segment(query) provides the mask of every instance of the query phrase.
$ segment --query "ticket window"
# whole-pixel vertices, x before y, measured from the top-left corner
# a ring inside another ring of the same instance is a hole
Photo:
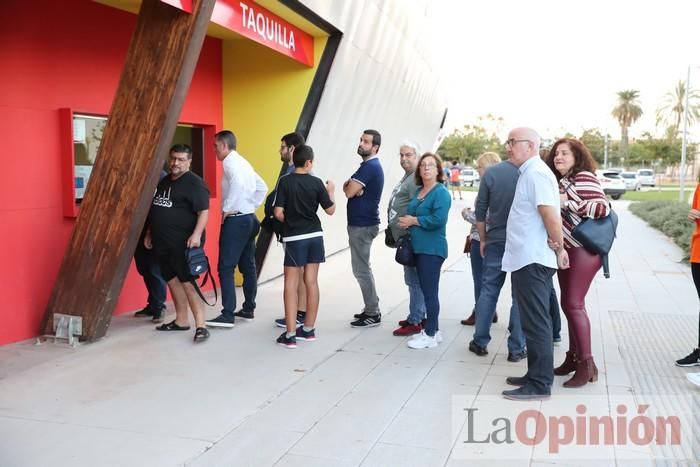
[[[90,179],[91,172],[97,157],[99,147],[107,121],[107,117],[90,115],[74,114],[72,122],[73,144],[73,165],[74,195],[73,202],[76,206],[80,204]],[[191,170],[204,179],[204,127],[185,124],[179,124],[176,129],[172,144],[180,143],[189,145],[193,150]],[[164,160],[164,167],[167,171],[167,166]]]

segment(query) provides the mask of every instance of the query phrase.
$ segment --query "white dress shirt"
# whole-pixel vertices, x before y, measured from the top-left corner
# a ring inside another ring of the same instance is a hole
[[[251,214],[261,205],[265,198],[267,191],[267,187],[265,183],[262,179],[255,171],[250,163],[238,153],[234,150],[227,155],[222,162],[223,168],[223,175],[221,180],[222,194],[222,209],[224,216],[227,214]]]
[[[516,191],[507,221],[505,252],[502,261],[502,270],[506,272],[512,272],[534,263],[557,269],[556,253],[547,245],[548,235],[542,218],[538,210],[538,206],[553,206],[558,216],[560,212],[560,201],[557,181],[551,170],[538,156],[534,156],[519,167],[520,175],[516,187]]]

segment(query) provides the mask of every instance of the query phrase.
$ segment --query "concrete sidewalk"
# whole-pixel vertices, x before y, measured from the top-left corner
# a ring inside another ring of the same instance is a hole
[[[50,344],[19,343],[0,348],[0,466],[303,466],[611,465],[696,464],[700,454],[699,391],[684,378],[688,371],[674,366],[672,361],[687,354],[697,343],[698,304],[688,266],[678,262],[684,253],[629,212],[624,200],[613,204],[620,217],[619,235],[611,257],[611,279],[597,276],[586,301],[592,324],[594,353],[600,372],[598,381],[575,390],[561,387],[564,377],[556,377],[551,401],[526,403],[502,400],[506,376],[524,374],[526,363],[507,363],[506,330],[511,290],[504,286],[488,357],[477,357],[466,349],[474,328],[459,325],[474,305],[469,259],[461,253],[467,228],[458,211],[472,203],[474,192],[466,200],[454,202],[448,227],[450,250],[441,283],[441,328],[446,339],[437,349],[408,350],[405,339],[391,336],[397,321],[407,315],[407,292],[401,270],[380,238],[375,241],[372,260],[383,313],[382,326],[363,330],[351,329],[349,321],[362,308],[360,291],[351,273],[348,251],[334,255],[320,268],[321,306],[315,342],[300,342],[293,351],[274,344],[281,330],[273,326],[273,319],[282,316],[282,279],[260,285],[255,322],[238,322],[233,330],[214,329],[208,343],[193,345],[191,333],[157,333],[149,322],[126,316],[116,317],[106,339],[74,349]],[[614,427],[595,441],[593,418],[607,416]],[[662,429],[669,417],[678,417],[680,439],[675,444]],[[562,346],[555,348],[555,362],[562,360],[568,339],[564,328]],[[649,432],[664,442],[647,439]],[[210,307],[208,317],[218,313]]]

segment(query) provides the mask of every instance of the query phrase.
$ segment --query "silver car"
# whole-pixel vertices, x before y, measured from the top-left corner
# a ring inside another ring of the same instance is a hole
[[[638,178],[636,172],[620,172],[620,176],[624,182],[627,190],[637,191],[641,191],[641,183]]]
[[[655,187],[656,181],[654,170],[650,169],[638,169],[637,172],[637,177],[639,181],[642,186],[648,186]]]

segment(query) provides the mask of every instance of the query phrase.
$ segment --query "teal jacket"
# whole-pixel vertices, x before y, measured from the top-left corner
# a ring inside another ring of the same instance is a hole
[[[413,249],[415,253],[420,254],[434,255],[446,258],[448,253],[448,249],[446,237],[446,225],[451,204],[451,198],[448,190],[443,184],[436,184],[421,201],[418,197],[418,190],[407,207],[407,214],[418,217],[419,226],[410,226]]]

